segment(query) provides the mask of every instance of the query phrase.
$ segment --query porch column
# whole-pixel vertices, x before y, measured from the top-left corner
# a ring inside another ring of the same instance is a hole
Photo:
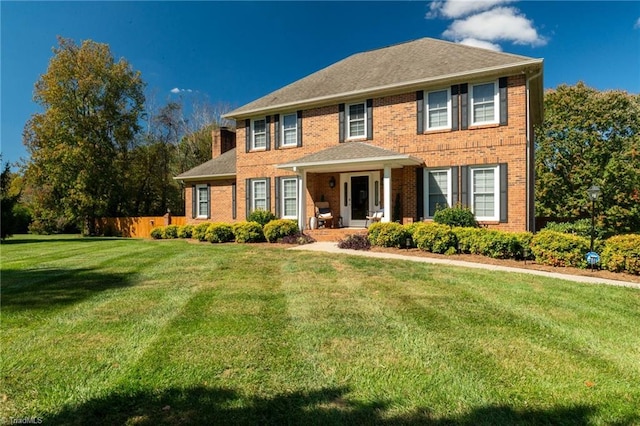
[[[391,222],[392,217],[392,213],[391,196],[391,167],[388,165],[384,165],[383,185],[384,203],[384,211],[383,215],[382,222]]]
[[[307,174],[306,170],[299,170],[298,172],[300,177],[299,181],[298,196],[298,224],[300,231],[304,231],[308,227],[306,215],[306,196]]]

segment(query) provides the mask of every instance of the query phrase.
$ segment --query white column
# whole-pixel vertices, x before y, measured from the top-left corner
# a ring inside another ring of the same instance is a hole
[[[300,177],[299,183],[298,194],[298,225],[300,230],[302,231],[308,228],[306,213],[306,192],[307,178],[307,174],[306,170],[302,170],[298,172]]]
[[[391,168],[389,165],[385,165],[384,168],[383,182],[384,206],[384,211],[383,215],[382,222],[391,222],[392,216],[391,193],[391,185],[392,181],[391,176]]]

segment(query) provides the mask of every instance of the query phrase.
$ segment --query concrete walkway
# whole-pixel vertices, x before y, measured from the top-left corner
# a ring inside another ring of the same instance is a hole
[[[352,255],[376,258],[387,259],[406,260],[410,261],[454,266],[499,271],[530,274],[577,282],[597,284],[603,284],[640,289],[640,284],[624,281],[615,280],[586,276],[564,274],[537,270],[478,263],[449,259],[422,257],[397,254],[346,249],[339,249],[336,242],[314,242],[316,243],[300,245],[289,249],[292,250],[323,252],[347,255]]]

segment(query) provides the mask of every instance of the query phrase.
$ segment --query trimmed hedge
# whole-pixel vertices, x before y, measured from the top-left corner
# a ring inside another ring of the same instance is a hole
[[[457,227],[452,229],[456,235],[458,242],[458,248],[461,253],[477,254],[494,258],[503,259],[525,259],[525,248],[529,248],[533,234],[528,232],[515,233],[481,228],[469,228]],[[528,249],[527,258],[532,257]]]
[[[257,209],[250,213],[247,220],[249,222],[257,222],[263,227],[268,223],[273,220],[277,219],[275,215],[270,211],[265,210],[261,209]]]
[[[457,250],[457,238],[455,234],[449,226],[435,223],[422,223],[412,227],[413,231],[412,237],[417,248],[434,253],[447,254],[455,254]]]
[[[602,266],[610,271],[619,272],[624,271],[636,275],[640,275],[640,235],[636,234],[622,235],[612,237],[606,240],[604,249],[603,249],[601,258]]]
[[[448,225],[454,227],[477,227],[478,225],[473,212],[468,207],[456,206],[437,210],[434,214],[433,221],[440,224]]]
[[[168,239],[173,239],[178,238],[178,225],[169,225],[164,228],[164,234],[163,238]]]
[[[264,235],[262,226],[257,222],[245,221],[243,222],[239,222],[234,224],[232,228],[235,236],[235,241],[238,243],[249,243],[260,242],[264,241]]]
[[[192,238],[201,241],[205,241],[205,235],[211,223],[205,222],[204,223],[200,223],[194,226],[192,230]]]
[[[153,239],[160,239],[164,238],[164,227],[155,227],[151,230],[150,235]]]
[[[277,219],[269,222],[263,228],[263,232],[265,237],[268,242],[272,243],[282,239],[287,236],[294,235],[299,233],[298,225],[296,221],[287,219]]]
[[[209,225],[205,233],[205,240],[212,243],[221,243],[230,242],[234,240],[234,235],[233,231],[232,226],[226,223],[221,222],[217,222]]]
[[[384,247],[394,247],[401,248],[406,246],[406,238],[410,236],[410,235],[406,228],[399,224],[394,222],[390,222],[384,223],[378,222],[370,225],[367,236],[368,239],[371,244]]]
[[[576,235],[547,230],[542,230],[532,238],[531,247],[532,252],[535,256],[536,262],[553,266],[559,266],[563,267],[570,266],[582,268],[586,268],[587,264],[585,256],[590,247],[590,239]]]
[[[188,239],[192,237],[192,234],[194,226],[189,224],[184,224],[186,225],[181,225],[178,230],[178,238],[184,238]]]

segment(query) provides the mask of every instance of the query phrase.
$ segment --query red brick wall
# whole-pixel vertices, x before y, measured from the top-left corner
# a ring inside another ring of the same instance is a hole
[[[236,181],[232,179],[226,179],[222,180],[217,180],[197,182],[190,182],[185,184],[185,215],[189,224],[196,224],[204,222],[234,222],[232,211],[233,213],[232,202],[233,185]],[[192,197],[193,191],[193,186],[202,184],[210,184],[211,216],[209,219],[194,219],[192,212],[193,201]],[[244,195],[240,198],[244,201]]]

